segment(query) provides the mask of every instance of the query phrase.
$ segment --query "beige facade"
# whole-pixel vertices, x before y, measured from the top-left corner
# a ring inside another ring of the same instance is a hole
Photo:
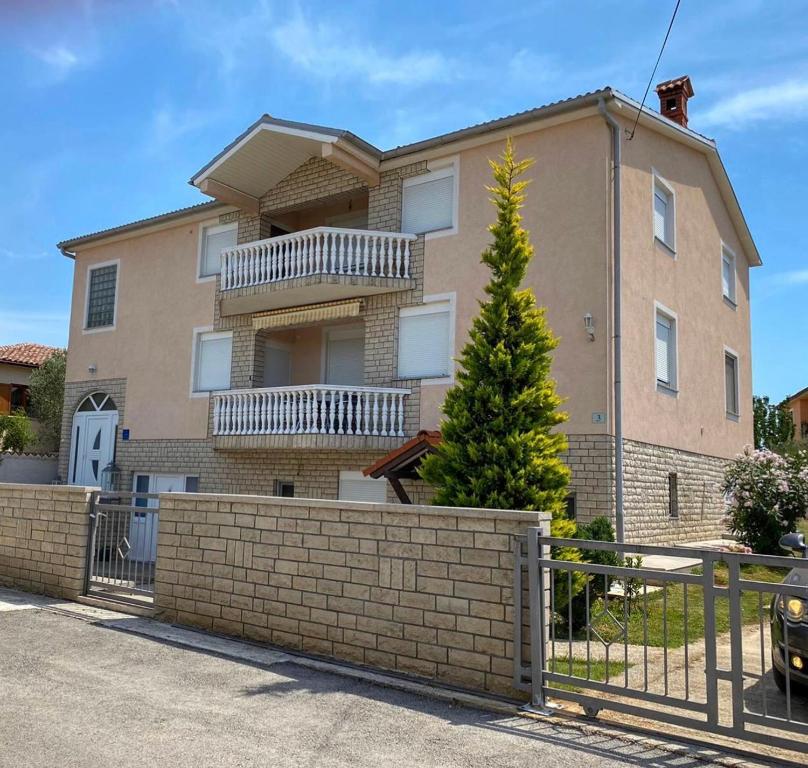
[[[116,459],[128,484],[134,473],[178,473],[198,476],[200,490],[267,494],[295,468],[295,495],[337,496],[339,471],[360,469],[419,430],[439,428],[440,406],[453,375],[428,379],[400,379],[399,347],[402,318],[436,299],[449,308],[453,355],[463,348],[488,275],[480,260],[495,213],[488,199],[489,160],[501,154],[506,136],[513,136],[518,156],[535,158],[523,217],[536,251],[527,278],[560,341],[552,369],[568,413],[569,457],[579,518],[614,513],[614,360],[611,134],[593,98],[564,108],[553,107],[375,156],[351,134],[269,120],[258,123],[193,178],[198,186],[219,197],[220,203],[61,244],[76,257],[61,468],[63,478],[71,465],[71,416],[87,394],[100,389],[113,396],[118,410]],[[658,541],[719,531],[722,508],[719,485],[721,463],[752,441],[748,270],[758,259],[713,146],[662,118],[644,113],[632,142],[624,142],[622,168],[623,424],[626,441],[626,513],[635,517],[627,529],[636,538],[653,528]],[[413,179],[435,171],[454,180],[452,225],[427,235],[403,232],[402,196]],[[229,394],[193,393],[195,334],[204,328],[232,334]],[[114,326],[85,329],[88,269],[107,262],[119,265]],[[660,391],[655,372],[655,310],[659,305],[676,316],[676,392]],[[236,246],[226,253],[222,277],[198,279],[202,227],[237,221]],[[654,239],[654,178],[663,179],[675,202],[675,253]],[[355,330],[361,338],[360,379],[341,391],[329,357]],[[288,354],[289,373],[280,390],[265,383],[265,354]],[[725,351],[737,358],[737,414],[728,415]],[[722,249],[734,254],[733,303],[722,297]],[[682,473],[685,492],[672,518],[668,494],[670,473]],[[634,118],[616,95],[602,92],[620,121]]]

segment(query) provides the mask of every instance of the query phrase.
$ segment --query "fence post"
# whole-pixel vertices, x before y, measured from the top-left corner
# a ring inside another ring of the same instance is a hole
[[[543,522],[540,527],[529,528],[527,532],[528,575],[529,581],[529,600],[531,659],[531,700],[529,709],[538,710],[544,714],[548,714],[544,691],[545,644],[547,631],[547,610],[545,596],[547,585],[547,569],[540,566],[539,561],[549,555],[549,547],[540,543],[539,537],[549,535],[549,523]]]
[[[714,726],[718,724],[718,677],[716,647],[715,605],[715,592],[714,573],[715,561],[713,555],[703,555],[704,631],[705,653],[705,673],[707,720],[708,724]]]
[[[87,548],[85,559],[84,582],[83,594],[88,594],[91,580],[95,557],[94,555],[96,543],[97,517],[96,502],[96,491],[91,491],[88,504],[88,525]]]
[[[742,623],[741,606],[741,589],[740,558],[734,554],[727,554],[726,559],[729,577],[728,583],[730,630],[730,664],[732,695],[732,729],[740,734],[744,729],[744,701],[743,692],[744,684]]]

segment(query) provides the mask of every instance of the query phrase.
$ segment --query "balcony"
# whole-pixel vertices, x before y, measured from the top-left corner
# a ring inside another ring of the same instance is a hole
[[[212,430],[215,448],[233,450],[244,449],[312,447],[360,449],[369,448],[391,448],[400,443],[405,434],[405,401],[411,391],[404,389],[341,385],[315,384],[219,392],[213,396],[213,423]]]
[[[417,237],[409,234],[321,226],[241,245],[222,251],[221,292],[221,315],[239,314],[330,301],[409,289],[415,284],[410,276],[411,244]]]

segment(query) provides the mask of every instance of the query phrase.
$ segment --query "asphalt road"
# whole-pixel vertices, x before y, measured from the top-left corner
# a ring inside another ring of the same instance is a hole
[[[587,767],[658,766],[681,768],[705,764],[692,759],[601,735],[585,735],[576,730],[518,718],[498,716],[300,666],[281,655],[267,668],[169,644],[33,606],[5,602],[0,594],[0,765],[4,768],[127,766],[352,766],[496,766]]]

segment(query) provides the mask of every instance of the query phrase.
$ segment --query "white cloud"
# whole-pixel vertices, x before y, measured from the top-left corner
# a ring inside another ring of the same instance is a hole
[[[781,83],[741,91],[732,96],[720,100],[706,112],[699,115],[697,121],[700,126],[717,126],[735,128],[743,128],[754,122],[775,121],[796,121],[808,118],[808,80],[793,79]]]
[[[34,49],[32,52],[34,56],[48,68],[52,77],[57,81],[63,80],[69,76],[73,70],[77,68],[81,63],[80,57],[72,50],[66,46],[62,45],[54,45],[50,47],[42,49]]]
[[[213,114],[197,110],[178,110],[171,105],[163,105],[155,110],[152,114],[150,124],[146,134],[145,151],[150,154],[158,154],[168,148],[177,141],[199,130],[209,123],[213,118]]]
[[[35,253],[33,252],[27,252],[25,253],[0,247],[0,260],[15,261],[37,261],[48,257],[49,254],[43,251]]]
[[[272,30],[272,40],[277,50],[296,66],[317,79],[349,82],[351,78],[359,78],[363,84],[417,86],[428,83],[444,82],[454,78],[454,64],[440,53],[433,51],[412,51],[398,55],[385,53],[367,40],[352,40],[348,32],[330,23],[312,22],[298,10],[293,16]]]
[[[775,273],[769,276],[769,280],[770,284],[780,287],[790,287],[808,284],[808,268],[801,270],[795,270],[778,273]]]

